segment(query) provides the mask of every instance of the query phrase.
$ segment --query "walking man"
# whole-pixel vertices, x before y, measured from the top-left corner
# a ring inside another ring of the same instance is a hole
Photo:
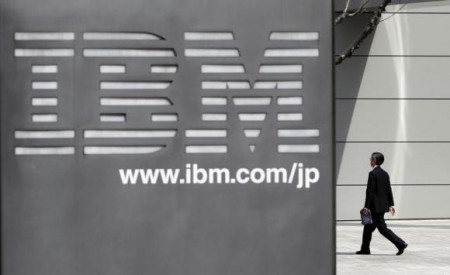
[[[375,152],[371,155],[370,164],[373,169],[369,174],[364,207],[362,211],[370,211],[372,216],[373,223],[369,225],[364,226],[361,250],[356,252],[356,254],[369,255],[370,253],[370,244],[373,231],[377,228],[381,234],[394,244],[397,247],[398,251],[396,255],[402,255],[408,244],[400,238],[393,232],[387,228],[384,217],[385,212],[389,212],[393,215],[395,215],[395,211],[393,197],[388,173],[380,167],[384,161],[383,153]]]

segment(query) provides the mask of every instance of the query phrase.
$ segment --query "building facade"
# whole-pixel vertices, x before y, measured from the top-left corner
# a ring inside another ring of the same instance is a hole
[[[368,38],[354,56],[336,67],[336,157],[337,185],[336,190],[337,220],[350,220],[359,218],[359,210],[363,206],[368,173],[371,169],[368,160],[372,152],[379,151],[385,154],[386,160],[383,167],[390,173],[397,213],[395,219],[408,219],[450,218],[450,180],[449,176],[450,130],[448,121],[450,117],[450,37],[447,30],[450,25],[450,1],[415,1],[416,3],[390,5],[384,14],[375,34]],[[340,53],[362,30],[371,15],[366,14],[349,19],[344,23],[336,27],[336,54]]]

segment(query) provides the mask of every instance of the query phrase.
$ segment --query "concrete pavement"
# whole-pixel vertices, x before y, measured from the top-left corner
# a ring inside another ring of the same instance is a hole
[[[336,234],[337,244],[337,274],[342,275],[354,275],[366,274],[387,275],[392,274],[401,275],[406,274],[410,275],[439,274],[450,275],[450,220],[419,220],[397,221],[386,219],[387,224],[390,229],[407,242],[409,246],[401,256],[396,256],[397,250],[395,246],[386,239],[376,230],[373,235],[371,246],[371,255],[356,255],[355,252],[360,248],[363,226],[358,222],[337,222],[337,229]]]

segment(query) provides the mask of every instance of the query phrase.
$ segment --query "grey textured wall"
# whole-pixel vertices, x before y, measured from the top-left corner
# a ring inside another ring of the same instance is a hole
[[[372,151],[382,151],[386,157],[384,168],[390,173],[397,210],[396,218],[450,218],[450,181],[448,169],[448,158],[450,151],[450,131],[448,120],[450,116],[450,79],[449,75],[450,57],[450,37],[447,32],[450,21],[450,1],[424,1],[422,3],[391,5],[385,14],[374,36],[368,39],[354,57],[336,67],[336,77],[337,203],[337,220],[358,219],[358,211],[363,205],[367,175],[370,170],[368,159]],[[351,19],[336,29],[336,53],[340,52],[362,28],[368,17],[362,17]]]
[[[0,0],[1,205],[2,275],[179,275],[217,275],[240,274],[248,275],[333,274],[335,269],[334,210],[334,171],[333,92],[332,3],[328,1],[223,0]],[[316,180],[311,188],[303,181],[312,166],[316,172]],[[141,179],[124,181],[120,171],[127,168]],[[274,168],[284,168],[273,176]]]

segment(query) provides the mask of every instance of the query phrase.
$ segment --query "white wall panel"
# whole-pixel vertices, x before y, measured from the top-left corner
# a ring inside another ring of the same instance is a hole
[[[450,193],[450,186],[393,186],[394,200],[397,212],[393,218],[400,219],[423,218],[443,218],[450,217],[450,201],[448,197]],[[337,220],[359,220],[359,210],[364,206],[364,204],[366,186],[339,186],[336,191],[337,195]],[[390,217],[390,214],[386,214],[385,217]]]
[[[410,12],[450,12],[449,1],[429,0],[392,0],[385,10],[388,12],[397,12],[401,13]],[[351,0],[350,3],[350,9],[353,10],[357,9],[367,1],[365,0]],[[335,0],[335,10],[340,11],[345,8],[346,0]],[[374,8],[379,6],[382,2],[382,0],[370,0],[367,4],[366,8]]]
[[[416,1],[406,0],[401,1],[392,1],[392,3],[396,3],[396,5],[388,5],[386,10],[387,12],[406,13],[450,13],[450,1],[441,1],[437,0],[433,1],[427,0]],[[397,3],[406,3],[406,5]],[[420,2],[418,3],[410,3],[412,2]]]
[[[449,75],[450,61],[450,57],[355,57],[347,60],[336,68],[336,98],[450,98],[450,79]]]
[[[449,161],[450,153],[450,143],[345,143],[347,144],[337,143],[336,148],[337,152],[336,156],[337,168],[337,185],[365,185],[367,182],[368,172],[372,169],[369,164],[369,158],[372,152],[379,151],[385,155],[385,162],[382,167],[390,173],[391,184],[425,185],[442,184],[446,184],[450,185]]]
[[[444,100],[336,100],[336,141],[446,141],[450,141],[450,101]]]
[[[382,21],[378,26],[373,37],[373,42],[371,37],[363,43],[361,47],[354,55],[411,56],[450,56],[450,36],[445,35],[448,31],[448,26],[450,26],[450,14],[424,14],[420,13],[408,14],[399,13],[394,15],[387,13],[382,15]],[[361,18],[351,19],[347,22],[337,27],[336,32],[337,41],[336,46],[336,52],[339,53],[351,43],[361,32],[368,21],[369,16],[362,16]]]
[[[450,36],[444,34],[448,33],[448,27],[450,24],[450,14],[403,14],[399,13],[391,17],[391,14],[384,14],[381,19],[390,18],[381,22],[376,30],[374,39],[368,55],[418,55],[441,56],[450,55]]]

